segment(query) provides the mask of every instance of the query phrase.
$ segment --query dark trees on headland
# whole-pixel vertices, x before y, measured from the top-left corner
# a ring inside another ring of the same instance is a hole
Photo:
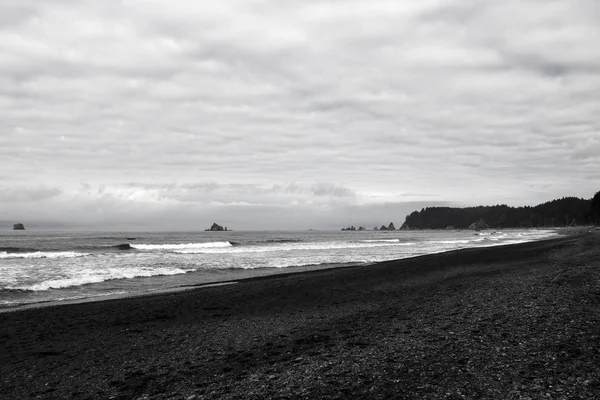
[[[587,224],[592,222],[592,205],[594,201],[572,197],[567,197],[555,200],[532,207],[528,206],[522,207],[511,207],[506,205],[482,206],[462,208],[440,207],[430,207],[414,212],[407,216],[402,229],[444,229],[449,226],[459,229],[466,229],[476,221],[482,220],[492,228],[531,227],[554,227]],[[593,198],[600,204],[600,193]],[[600,209],[597,214],[600,218]]]
[[[590,214],[591,218],[594,223],[600,223],[600,191],[598,191],[591,200],[590,209]]]

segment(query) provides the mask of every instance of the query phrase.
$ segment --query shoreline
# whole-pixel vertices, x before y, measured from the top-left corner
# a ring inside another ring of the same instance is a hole
[[[590,230],[586,227],[577,227],[573,228],[551,228],[557,236],[518,243],[499,244],[501,245],[491,244],[486,246],[470,247],[451,250],[446,250],[408,257],[404,258],[373,262],[355,263],[356,262],[344,263],[338,263],[296,266],[288,267],[284,269],[265,272],[252,277],[235,278],[222,280],[209,281],[205,283],[191,284],[190,285],[182,284],[168,288],[140,292],[118,293],[60,300],[50,300],[12,305],[6,305],[0,306],[0,314],[10,312],[35,308],[41,308],[92,302],[98,302],[138,297],[151,296],[203,287],[235,281],[243,281],[251,279],[282,275],[310,273],[315,271],[342,268],[359,267],[363,267],[380,263],[403,260],[437,254],[442,254],[472,248],[484,248],[504,246],[556,239],[558,237],[566,235],[575,235],[588,232]]]
[[[465,249],[373,264],[251,278],[229,285],[194,288],[179,292],[12,311],[0,314],[0,390],[6,399],[29,398],[201,399],[324,398],[541,398],[548,392],[552,398],[598,398],[600,388],[600,233],[590,233],[504,246]]]

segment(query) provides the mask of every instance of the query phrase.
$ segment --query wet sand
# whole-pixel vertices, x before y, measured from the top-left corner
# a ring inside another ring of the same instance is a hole
[[[160,399],[371,398],[375,399],[406,398],[515,398],[600,398],[600,233],[588,233],[539,242],[481,249],[468,249],[364,266],[333,269],[242,280],[233,285],[205,287],[160,295],[30,309],[0,314],[0,396],[4,399],[40,398],[45,399]]]

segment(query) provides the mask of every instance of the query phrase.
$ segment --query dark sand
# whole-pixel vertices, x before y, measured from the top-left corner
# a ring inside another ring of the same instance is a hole
[[[470,249],[372,265],[252,279],[229,285],[153,296],[24,310],[0,314],[0,399],[134,398],[151,399],[379,398],[568,399],[600,399],[600,233],[561,237],[548,241],[484,249]]]

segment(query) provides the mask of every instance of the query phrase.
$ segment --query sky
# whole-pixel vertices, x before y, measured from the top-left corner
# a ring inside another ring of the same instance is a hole
[[[596,0],[507,0],[502,2],[466,0],[228,0],[224,1],[144,0],[0,0],[0,226],[20,222],[41,228],[157,230],[203,230],[215,222],[233,229],[338,229],[351,224],[372,227],[393,222],[399,227],[408,213],[431,205],[463,206],[485,204],[533,205],[565,196],[591,198],[600,188],[600,3]]]

